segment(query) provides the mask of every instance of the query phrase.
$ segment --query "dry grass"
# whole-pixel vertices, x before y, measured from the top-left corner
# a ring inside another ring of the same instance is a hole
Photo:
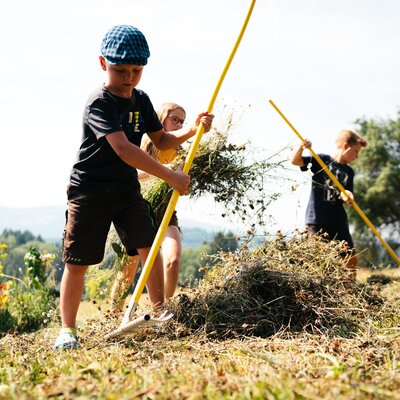
[[[209,271],[198,287],[179,296],[173,301],[170,307],[176,316],[177,320],[193,331],[202,330],[209,334],[223,338],[228,337],[255,335],[265,337],[281,332],[304,332],[331,335],[343,335],[352,334],[363,327],[363,322],[367,316],[375,318],[392,318],[392,312],[385,307],[384,300],[374,286],[353,282],[340,254],[341,242],[327,243],[320,236],[307,239],[298,236],[289,240],[281,238],[266,243],[253,251],[244,250],[235,254],[221,254],[219,263]]]
[[[186,289],[168,305],[177,314],[173,322],[161,328],[152,328],[106,343],[102,336],[119,325],[119,319],[85,315],[80,331],[81,350],[77,351],[54,352],[49,349],[58,331],[55,327],[29,334],[4,336],[0,341],[0,399],[281,399],[400,399],[400,330],[398,312],[400,304],[400,281],[353,283],[347,279],[342,260],[337,254],[339,243],[329,244],[317,238],[308,241],[299,237],[291,239],[279,238],[252,251],[245,249],[234,255],[221,254],[219,262],[194,289]]]
[[[366,282],[370,279],[377,279],[381,276],[382,278],[386,277],[386,280],[396,280],[400,279],[400,273],[399,268],[387,268],[379,270],[372,269],[368,268],[359,268],[357,272],[357,280],[361,282]]]
[[[226,131],[219,131],[214,127],[199,146],[189,172],[191,179],[191,187],[190,196],[193,200],[208,194],[215,202],[223,206],[225,212],[223,216],[235,214],[243,221],[253,225],[264,225],[266,216],[266,208],[279,195],[275,193],[266,194],[265,187],[269,185],[272,179],[276,179],[277,171],[281,171],[284,167],[284,160],[277,160],[277,153],[270,157],[257,160],[254,159],[255,150],[247,143],[236,145],[229,142],[229,131],[232,123],[231,118]],[[169,202],[173,189],[166,183],[156,178],[151,178],[141,182],[143,196],[151,203],[158,221],[161,221]],[[184,162],[187,153],[183,152],[175,161],[176,165]]]

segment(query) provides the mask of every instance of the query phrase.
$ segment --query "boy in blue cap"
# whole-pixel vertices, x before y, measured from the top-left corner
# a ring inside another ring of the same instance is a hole
[[[157,227],[150,207],[141,196],[137,173],[137,168],[164,180],[181,194],[188,194],[190,179],[184,172],[170,170],[140,149],[142,135],[146,132],[157,148],[163,150],[174,148],[194,135],[200,122],[207,132],[211,127],[213,115],[206,112],[199,114],[194,124],[172,132],[165,132],[146,92],[136,89],[150,53],[145,37],[137,28],[127,25],[120,25],[112,28],[104,37],[101,48],[100,65],[107,75],[107,82],[91,94],[85,108],[83,118],[83,135],[76,162],[73,166],[67,191],[68,205],[63,241],[63,259],[65,267],[61,283],[60,306],[62,327],[53,349],[77,348],[76,318],[83,291],[84,278],[88,265],[98,264],[103,258],[106,239],[112,222],[129,256],[139,254],[143,263],[148,255],[157,231]],[[164,303],[164,286],[162,257],[158,254],[147,282],[149,297],[154,309]]]

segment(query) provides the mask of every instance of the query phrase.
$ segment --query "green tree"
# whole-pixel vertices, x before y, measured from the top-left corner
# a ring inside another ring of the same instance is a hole
[[[193,285],[198,280],[202,278],[207,267],[211,267],[217,259],[214,256],[221,252],[226,253],[235,251],[238,247],[238,243],[235,235],[230,231],[226,233],[219,231],[214,236],[213,240],[209,243],[205,242],[200,246],[196,248],[192,248],[184,249],[182,253],[181,267],[179,277],[180,282],[187,285]]]
[[[31,232],[26,230],[24,231],[16,230],[16,231],[9,229],[4,229],[2,235],[1,233],[1,237],[6,238],[10,241],[14,242],[16,246],[24,244],[30,241],[33,241],[44,242],[40,235],[39,235],[35,237]]]
[[[226,233],[221,231],[215,234],[213,241],[210,243],[211,249],[210,255],[218,254],[220,252],[234,252],[238,247],[238,243],[236,237],[230,230]]]
[[[396,119],[378,120],[357,119],[358,133],[368,140],[368,147],[361,151],[358,160],[353,164],[356,171],[355,184],[355,193],[357,203],[395,252],[399,248],[400,242],[399,232],[400,228],[400,111]],[[354,210],[350,208],[349,213],[350,221],[355,229],[354,238],[359,249],[367,249],[364,253],[364,257],[375,264],[394,262],[370,229]]]
[[[4,243],[8,246],[7,250],[8,256],[3,262],[3,273],[14,276],[18,278],[23,278],[26,272],[25,255],[33,245],[40,253],[48,253],[55,254],[56,258],[53,263],[53,268],[55,268],[55,272],[54,276],[57,283],[61,278],[62,271],[61,270],[61,250],[59,244],[44,242],[40,236],[34,236],[30,231],[14,231],[10,229],[5,229],[0,235],[0,243]]]
[[[203,243],[202,245],[196,248],[190,248],[184,249],[182,253],[181,266],[179,276],[179,281],[185,285],[191,285],[203,276],[202,270],[207,264],[209,260],[209,255],[211,251],[209,244]]]

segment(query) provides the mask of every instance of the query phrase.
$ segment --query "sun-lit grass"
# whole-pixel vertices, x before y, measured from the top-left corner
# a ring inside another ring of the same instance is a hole
[[[307,324],[303,329],[294,328],[289,321],[274,334],[259,330],[259,336],[243,335],[243,325],[236,326],[233,319],[216,321],[209,315],[205,322],[209,325],[193,329],[189,317],[187,326],[178,314],[173,322],[163,327],[151,328],[107,342],[102,337],[120,324],[120,318],[112,318],[106,314],[107,303],[83,302],[79,317],[79,332],[81,347],[78,351],[52,351],[51,347],[58,332],[58,325],[54,322],[51,326],[33,333],[4,335],[0,340],[0,399],[22,400],[27,399],[291,399],[400,399],[400,320],[397,313],[400,308],[400,281],[395,279],[345,287],[348,292],[345,296],[338,282],[338,293],[346,303],[354,296],[358,306],[350,314],[343,308],[343,317],[356,320],[352,330],[330,329],[330,324],[340,317],[340,310],[333,310],[316,303],[310,288],[318,295],[318,290],[324,289],[324,278],[316,268],[319,261],[335,275],[333,255],[325,248],[320,258],[303,247],[296,260],[301,261],[302,270],[295,263],[289,252],[299,253],[299,246],[310,246],[314,253],[325,244],[288,241],[285,246],[277,242],[278,254],[269,247],[255,253],[244,253],[236,257],[222,256],[231,265],[223,264],[226,289],[231,290],[230,282],[235,284],[237,305],[243,300],[250,301],[242,287],[251,284],[250,277],[276,277],[272,285],[265,284],[265,290],[276,290],[281,276],[288,278],[281,284],[294,285],[293,277],[300,276],[303,287],[290,299],[291,291],[287,291],[287,305],[292,307],[296,298],[309,310],[304,317]],[[208,307],[207,312],[212,314],[216,301],[224,302],[224,318],[232,312],[222,294],[227,291],[218,286],[218,270],[208,273],[198,288],[184,290],[180,293],[197,296],[199,307]],[[336,291],[323,291],[326,300],[333,302]],[[322,322],[314,320],[310,308],[321,314]],[[270,267],[259,261],[260,256],[274,261]],[[374,302],[363,301],[367,288],[374,294],[366,299]],[[242,324],[244,317],[236,307],[237,319]],[[190,314],[200,310],[188,307],[186,311]],[[285,275],[273,275],[276,267]],[[241,263],[235,276],[235,262]],[[229,323],[229,330],[220,324]],[[263,310],[254,308],[255,315]],[[308,261],[315,256],[314,265]],[[308,278],[313,285],[306,286]]]
[[[301,399],[340,399],[363,398],[399,399],[397,392],[400,388],[400,372],[398,362],[400,354],[398,331],[382,336],[371,333],[351,339],[342,339],[303,334],[291,337],[279,335],[266,339],[258,338],[242,338],[219,341],[211,341],[199,336],[171,339],[149,332],[135,335],[129,340],[122,343],[102,343],[99,337],[93,347],[93,339],[83,336],[83,348],[79,351],[52,352],[49,348],[56,334],[56,329],[46,329],[34,334],[15,336],[8,336],[2,339],[0,398],[9,399],[74,398],[132,399],[136,397],[154,399],[233,399]]]
[[[359,268],[357,272],[357,278],[360,282],[364,282],[370,277],[376,275],[380,275],[387,276],[392,278],[396,278],[400,279],[400,269],[398,268],[389,268],[381,269]]]

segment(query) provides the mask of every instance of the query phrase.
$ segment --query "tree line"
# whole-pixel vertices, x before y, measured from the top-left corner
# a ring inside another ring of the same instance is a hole
[[[354,165],[355,173],[355,194],[357,203],[395,252],[399,255],[400,243],[400,110],[396,119],[356,119],[357,132],[368,140],[368,145],[360,154]],[[350,222],[354,230],[354,238],[358,249],[362,251],[361,257],[367,265],[393,264],[391,257],[370,229],[352,208],[349,212]]]
[[[25,255],[33,248],[37,250],[40,254],[52,254],[55,256],[51,266],[55,269],[54,274],[55,283],[59,284],[62,274],[63,268],[63,264],[61,260],[61,244],[48,242],[44,241],[40,235],[36,236],[28,230],[23,231],[8,229],[4,229],[0,236],[0,243],[7,246],[6,251],[7,255],[2,261],[2,273],[11,276],[22,279],[26,274],[26,270]],[[238,242],[235,235],[230,231],[225,233],[221,231],[216,233],[211,241],[206,241],[197,248],[188,248],[183,250],[180,277],[180,282],[188,282],[198,280],[202,275],[202,269],[207,265],[212,265],[215,261],[215,255],[221,252],[231,252],[236,250],[238,246]],[[113,263],[111,261],[110,269]]]

